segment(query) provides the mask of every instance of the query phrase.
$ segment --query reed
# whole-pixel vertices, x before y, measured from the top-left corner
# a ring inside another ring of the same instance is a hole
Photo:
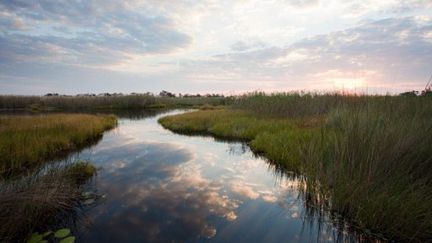
[[[350,107],[336,109],[329,114],[327,120],[320,128],[320,134],[312,137],[310,141],[303,145],[301,159],[302,169],[308,177],[307,182],[312,190],[310,194],[316,203],[319,198],[328,198],[326,205],[327,209],[344,215],[361,228],[378,232],[393,240],[412,241],[425,241],[432,237],[432,163],[432,107],[430,101],[424,101],[420,103],[408,101],[409,105],[400,100],[394,103],[382,104],[373,104],[361,109]]]
[[[308,201],[332,213],[341,215],[353,225],[368,233],[378,234],[390,240],[422,242],[432,238],[432,148],[432,99],[425,97],[372,96],[352,96],[333,94],[275,94],[267,95],[259,93],[238,97],[233,103],[233,109],[210,111],[200,111],[162,118],[159,122],[165,127],[176,132],[190,134],[196,133],[247,140],[253,151],[264,155],[274,163],[303,175]]]

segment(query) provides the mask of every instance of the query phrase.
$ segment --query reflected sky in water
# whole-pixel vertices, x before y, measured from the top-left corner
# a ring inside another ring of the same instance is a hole
[[[305,209],[296,189],[297,181],[286,178],[280,178],[263,159],[256,158],[245,144],[220,142],[208,137],[191,137],[175,134],[162,128],[156,121],[159,117],[181,111],[175,111],[168,113],[141,119],[121,118],[118,128],[106,133],[100,143],[75,155],[76,158],[90,160],[101,169],[93,183],[99,194],[106,194],[105,199],[85,208],[86,222],[78,231],[78,241],[83,242],[276,242],[334,242],[333,230],[319,230],[319,226],[312,221],[304,222]]]

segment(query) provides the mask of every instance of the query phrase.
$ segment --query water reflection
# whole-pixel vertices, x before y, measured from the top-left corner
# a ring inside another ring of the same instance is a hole
[[[174,134],[161,128],[156,122],[159,116],[143,119],[122,119],[117,129],[106,134],[99,144],[76,155],[80,159],[89,159],[102,168],[94,183],[99,192],[107,195],[105,200],[86,210],[88,224],[82,225],[77,233],[80,242],[282,242],[308,242],[312,241],[331,242],[337,239],[336,231],[330,224],[319,222],[317,217],[308,221],[304,220],[308,213],[297,189],[298,182],[294,177],[281,176],[283,173],[254,155],[244,143],[226,143],[207,137],[190,137]]]
[[[162,144],[150,143],[148,144],[130,144],[111,149],[109,154],[104,148],[98,159],[106,162],[97,188],[105,188],[109,198],[104,205],[94,208],[89,217],[92,226],[100,232],[111,232],[107,234],[95,234],[89,232],[90,237],[85,241],[103,241],[112,240],[125,242],[154,241],[166,242],[173,241],[184,241],[195,238],[212,238],[216,233],[216,228],[207,220],[212,217],[220,217],[229,220],[236,219],[234,209],[238,207],[238,202],[220,194],[221,184],[203,178],[198,168],[191,163],[195,160],[195,155],[189,150],[170,144]],[[139,232],[139,234],[131,234],[131,232]]]
[[[234,155],[240,155],[250,151],[248,145],[245,143],[228,143],[228,150],[229,154]]]

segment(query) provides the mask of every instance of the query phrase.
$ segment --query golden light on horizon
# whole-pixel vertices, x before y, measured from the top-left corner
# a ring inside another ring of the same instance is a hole
[[[353,90],[360,88],[364,88],[366,83],[364,79],[360,78],[336,78],[334,79],[333,80],[333,84],[335,88],[346,90],[344,89]]]

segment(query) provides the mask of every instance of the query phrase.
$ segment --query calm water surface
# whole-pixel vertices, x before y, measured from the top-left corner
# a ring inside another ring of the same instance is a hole
[[[106,133],[98,144],[75,155],[73,159],[84,159],[92,161],[96,166],[101,168],[92,185],[102,197],[95,202],[84,207],[84,219],[80,221],[76,236],[79,242],[313,242],[336,242],[336,232],[329,223],[324,222],[318,223],[318,218],[305,220],[306,210],[296,187],[298,181],[280,176],[270,164],[263,159],[255,157],[245,144],[234,142],[220,142],[208,137],[194,137],[178,135],[162,128],[157,122],[159,117],[180,112],[173,111],[168,113],[151,116],[138,116],[119,119],[119,127]]]

